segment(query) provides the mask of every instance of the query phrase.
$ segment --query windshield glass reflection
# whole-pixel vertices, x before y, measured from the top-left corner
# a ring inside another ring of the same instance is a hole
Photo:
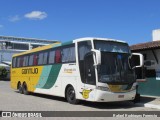
[[[101,64],[98,68],[98,70],[99,82],[108,83],[114,83],[114,84],[118,83],[122,83],[126,84],[135,82],[135,76],[134,72],[129,66],[128,57],[131,55],[127,53],[121,53],[105,52],[101,52],[101,58],[102,56],[101,61],[102,59]]]

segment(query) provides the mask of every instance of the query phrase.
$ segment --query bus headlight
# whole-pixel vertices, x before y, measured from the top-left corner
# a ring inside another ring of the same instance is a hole
[[[97,89],[104,91],[110,91],[108,87],[101,86],[97,86]]]

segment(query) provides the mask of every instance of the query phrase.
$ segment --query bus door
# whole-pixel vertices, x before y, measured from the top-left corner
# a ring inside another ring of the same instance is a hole
[[[94,101],[95,97],[95,92],[96,82],[95,69],[94,65],[93,54],[91,53],[87,54],[86,53],[84,60],[84,78],[85,80],[84,85],[84,89],[82,93],[83,93],[83,98],[87,99],[91,101]]]
[[[84,61],[84,67],[85,65],[84,69],[85,75],[84,73],[85,77],[84,75],[85,79],[85,88],[87,88],[91,87],[92,89],[91,85],[96,85],[95,69],[94,65],[93,54],[90,53],[86,55]]]
[[[91,52],[91,41],[82,41],[84,42],[79,42],[78,44],[79,64],[79,68],[80,72],[81,80],[83,84],[83,86],[81,86],[82,91],[82,95],[84,99],[94,100],[92,99],[94,99],[93,95],[89,94],[92,92],[93,93],[96,86],[95,68],[94,65],[93,54]],[[91,96],[93,97],[90,97]]]

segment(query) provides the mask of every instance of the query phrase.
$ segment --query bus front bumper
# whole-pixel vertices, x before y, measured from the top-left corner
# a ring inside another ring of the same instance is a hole
[[[136,94],[136,90],[131,91],[127,92],[118,92],[120,93],[115,92],[111,92],[107,91],[97,90],[96,93],[95,101],[100,102],[110,102],[119,101],[134,100]]]

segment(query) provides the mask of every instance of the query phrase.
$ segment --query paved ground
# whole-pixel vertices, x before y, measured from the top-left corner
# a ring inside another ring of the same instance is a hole
[[[155,108],[160,110],[160,97],[144,96],[141,95],[141,99],[140,103],[135,104],[138,105],[150,108]]]
[[[149,108],[144,107],[143,105],[135,104],[131,102],[127,101],[123,102],[102,103],[96,103],[86,102],[82,101],[80,104],[76,105],[72,105],[66,102],[64,98],[62,98],[51,96],[37,94],[27,95],[20,94],[16,91],[10,88],[10,82],[8,81],[0,81],[0,111],[159,111],[159,109]],[[99,119],[101,118],[96,118]]]

